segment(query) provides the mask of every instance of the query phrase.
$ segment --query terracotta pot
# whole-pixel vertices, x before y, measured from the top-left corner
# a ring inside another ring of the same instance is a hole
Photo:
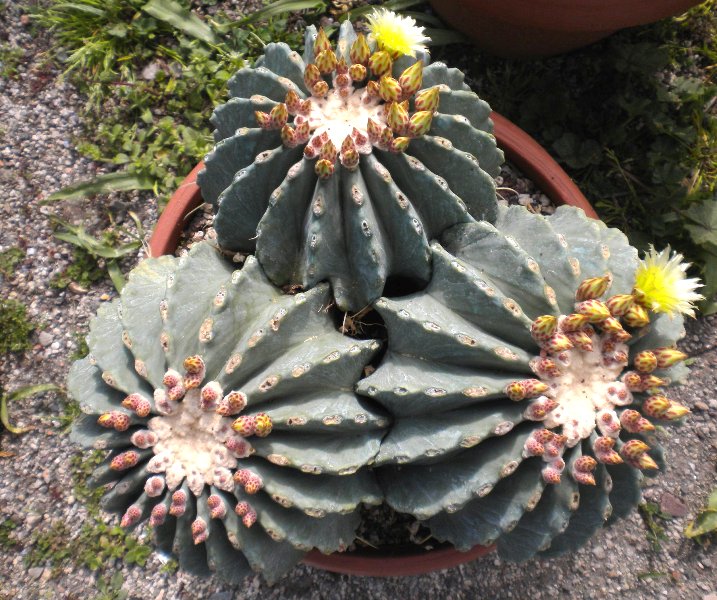
[[[546,56],[566,52],[595,42],[623,28],[650,23],[672,15],[680,14],[692,6],[699,4],[698,0],[460,0],[433,0],[430,5],[448,23],[472,39],[477,46],[497,56],[524,58]]]
[[[427,552],[394,555],[383,553],[356,552],[325,555],[315,550],[306,555],[303,562],[308,565],[337,573],[365,576],[397,576],[414,575],[453,567],[477,559],[492,551],[494,547],[476,546],[466,553],[450,548],[442,548]],[[557,205],[566,204],[581,207],[589,217],[598,218],[588,201],[564,171],[534,139],[507,119],[494,112],[492,116],[495,126],[495,134],[499,147],[503,149],[508,160],[512,162],[546,194]],[[204,165],[200,162],[187,177],[170,199],[169,203],[160,217],[149,242],[151,256],[174,253],[189,214],[202,203],[201,193],[196,181],[197,175]]]

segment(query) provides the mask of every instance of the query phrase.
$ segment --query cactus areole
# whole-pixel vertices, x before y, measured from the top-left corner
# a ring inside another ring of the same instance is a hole
[[[430,276],[430,241],[452,225],[480,219],[495,220],[496,194],[494,179],[504,156],[496,147],[488,105],[465,86],[462,73],[441,63],[430,64],[428,53],[418,48],[412,55],[397,53],[384,29],[383,43],[357,33],[347,20],[342,25],[335,46],[320,29],[308,28],[303,58],[283,44],[269,44],[255,66],[239,70],[228,83],[232,98],[212,115],[217,145],[205,159],[205,169],[197,178],[204,197],[216,210],[215,226],[219,244],[228,250],[255,252],[270,279],[277,285],[298,285],[308,288],[325,279],[331,283],[340,309],[358,311],[380,296],[389,277],[400,277],[424,286]],[[398,45],[409,48],[410,36]]]

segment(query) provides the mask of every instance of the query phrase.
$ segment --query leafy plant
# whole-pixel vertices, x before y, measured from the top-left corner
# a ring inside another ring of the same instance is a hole
[[[646,538],[654,552],[659,552],[661,549],[661,543],[668,539],[663,526],[658,521],[663,521],[670,520],[670,516],[662,512],[658,504],[653,502],[644,502],[638,506],[640,515],[646,528]]]
[[[3,334],[0,340],[0,354],[11,352],[22,352],[29,349],[31,345],[29,338],[35,327],[28,318],[26,306],[17,300],[6,298],[0,298],[0,330]]]
[[[0,521],[0,548],[10,549],[20,543],[9,535],[17,528],[17,523],[9,518],[7,518]]]
[[[71,3],[53,0],[48,7],[38,9],[37,20],[52,30],[58,42],[57,54],[62,50],[68,52],[65,62],[67,76],[89,96],[86,111],[87,133],[77,146],[80,152],[96,160],[123,167],[122,171],[71,187],[53,195],[51,199],[69,198],[101,192],[152,188],[162,202],[211,146],[210,132],[206,124],[206,115],[225,97],[227,80],[234,71],[257,55],[268,41],[283,40],[298,46],[303,38],[290,27],[288,14],[273,16],[259,28],[250,23],[241,28],[233,27],[234,21],[220,13],[210,20],[202,19],[190,11],[191,3],[185,0],[109,0],[81,0]],[[313,10],[307,17],[316,18],[319,13]]]
[[[50,286],[57,289],[65,289],[73,282],[85,289],[89,288],[91,284],[102,279],[106,276],[106,271],[99,265],[97,260],[88,252],[80,247],[73,249],[73,256],[72,263],[60,273],[56,274],[50,281]]]
[[[126,600],[129,596],[129,592],[128,592],[122,588],[124,581],[121,571],[116,571],[109,579],[105,576],[99,577],[97,581],[97,587],[98,595],[93,598],[93,600]]]
[[[709,300],[717,290],[717,234],[715,227],[717,176],[717,79],[717,2],[707,1],[684,16],[648,27],[622,32],[600,43],[566,56],[526,62],[496,59],[473,52],[469,70],[478,91],[497,109],[533,135],[549,149],[594,203],[601,217],[610,225],[624,229],[634,244],[644,250],[649,242],[662,246],[670,244],[696,264],[706,283],[705,295]],[[707,315],[717,309],[717,305],[708,300],[702,308]]]
[[[144,237],[144,229],[137,215],[130,211],[129,214],[135,224],[137,232],[131,232],[125,228],[111,227],[103,232],[99,238],[91,235],[81,226],[75,226],[56,217],[51,217],[55,225],[61,227],[60,231],[55,231],[53,235],[59,239],[73,244],[76,248],[74,261],[64,272],[54,278],[50,285],[63,289],[73,280],[81,285],[88,285],[102,278],[104,271],[108,273],[116,289],[120,292],[125,281],[118,264],[119,259],[134,253],[141,247]],[[119,242],[121,233],[132,240],[128,242]]]
[[[709,537],[717,532],[717,489],[714,489],[708,498],[706,507],[699,512],[695,519],[688,524],[685,530],[685,536],[700,543],[705,543]]]

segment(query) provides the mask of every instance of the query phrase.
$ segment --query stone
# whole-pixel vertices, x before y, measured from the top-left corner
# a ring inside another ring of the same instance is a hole
[[[678,498],[674,495],[668,492],[665,492],[660,499],[660,509],[662,512],[674,517],[683,517],[687,515],[688,511],[688,507]]]
[[[702,596],[702,600],[717,600],[717,593],[712,593]]]
[[[705,403],[701,401],[697,401],[694,405],[695,409],[701,411],[707,411],[709,410],[709,406]]]
[[[53,336],[49,333],[45,331],[41,331],[38,336],[38,340],[40,344],[44,347],[48,347],[53,341]]]
[[[595,546],[592,551],[593,556],[598,560],[601,561],[605,559],[606,557],[606,552],[603,546]]]

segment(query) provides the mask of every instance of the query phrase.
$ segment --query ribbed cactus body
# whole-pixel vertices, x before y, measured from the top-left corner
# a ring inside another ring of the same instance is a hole
[[[119,299],[101,306],[87,336],[91,355],[73,365],[67,386],[87,415],[73,428],[73,440],[95,448],[112,450],[107,461],[93,474],[96,485],[113,484],[102,500],[106,509],[122,513],[125,527],[147,519],[153,524],[158,546],[177,555],[182,568],[195,572],[215,571],[227,579],[238,580],[253,568],[276,580],[313,547],[325,552],[340,551],[353,541],[360,503],[378,504],[382,498],[372,473],[365,468],[373,461],[389,420],[384,413],[353,393],[353,386],[380,345],[340,335],[324,309],[331,301],[326,283],[302,294],[286,295],[270,283],[253,257],[240,272],[208,243],[199,243],[183,258],[146,259],[133,271]]]
[[[670,351],[658,349],[672,346],[683,333],[681,317],[654,316],[646,326],[628,327],[624,313],[637,265],[637,253],[622,234],[588,218],[577,208],[561,207],[548,219],[518,208],[500,209],[495,225],[483,222],[457,225],[432,245],[433,275],[425,291],[399,298],[381,298],[374,304],[387,326],[388,350],[376,372],[359,382],[358,392],[380,402],[396,419],[381,446],[375,465],[388,503],[396,510],[410,513],[425,521],[434,536],[464,550],[476,544],[497,544],[502,557],[521,561],[538,553],[555,554],[578,548],[607,520],[623,517],[639,502],[642,470],[649,474],[663,462],[653,420],[674,420],[685,413],[683,408],[659,395],[660,386],[685,374],[681,365],[651,370],[640,363],[650,349],[667,364]]]
[[[198,178],[204,198],[216,208],[215,226],[220,245],[231,250],[254,252],[271,280],[278,285],[297,284],[309,289],[321,281],[330,281],[338,306],[343,310],[359,310],[381,295],[387,278],[398,276],[424,283],[430,278],[430,241],[453,224],[496,218],[495,176],[503,159],[491,133],[490,108],[463,84],[463,74],[440,63],[428,64],[428,54],[391,60],[385,53],[373,52],[347,21],[342,24],[335,49],[312,27],[308,28],[303,58],[283,44],[269,44],[254,68],[240,69],[228,83],[232,98],[212,115],[217,145],[205,160],[205,169]]]

